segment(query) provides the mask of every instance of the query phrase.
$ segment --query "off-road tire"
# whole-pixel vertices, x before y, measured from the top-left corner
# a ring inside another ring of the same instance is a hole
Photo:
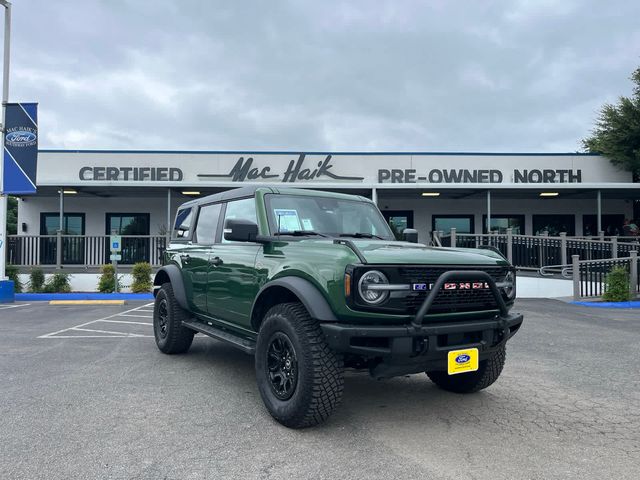
[[[439,387],[445,390],[457,393],[473,393],[488,387],[496,381],[500,375],[503,369],[506,357],[506,351],[504,345],[500,349],[493,353],[491,357],[479,363],[479,369],[474,372],[465,373],[453,375],[448,375],[446,371],[427,371],[426,373],[431,380]]]
[[[192,343],[194,335],[194,331],[182,325],[182,322],[190,319],[190,314],[179,305],[175,297],[171,283],[164,283],[155,298],[153,318],[154,334],[157,346],[164,354],[173,354],[184,353],[188,351]],[[163,320],[163,315],[167,317]]]
[[[255,367],[258,387],[265,406],[274,419],[290,428],[301,428],[313,426],[326,420],[341,401],[344,383],[343,357],[329,348],[317,321],[313,320],[301,303],[284,303],[272,307],[265,315],[259,331],[256,348]],[[275,338],[282,338],[290,341],[296,361],[296,383],[290,398],[282,399],[277,396],[270,377],[267,355]]]

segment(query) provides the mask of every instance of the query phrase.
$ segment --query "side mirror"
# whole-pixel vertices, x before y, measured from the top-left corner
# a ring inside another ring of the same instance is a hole
[[[258,236],[258,228],[257,224],[249,220],[241,219],[229,219],[225,221],[223,233],[224,233],[224,239],[228,241],[251,242],[256,241],[256,237]]]
[[[402,231],[404,241],[414,243],[418,243],[418,234],[417,230],[408,228],[407,228]]]

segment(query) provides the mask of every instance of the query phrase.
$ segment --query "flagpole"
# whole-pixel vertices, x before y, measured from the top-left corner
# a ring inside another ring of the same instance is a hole
[[[7,237],[6,231],[7,211],[7,197],[4,192],[4,157],[6,110],[6,106],[8,101],[9,83],[10,42],[11,18],[11,3],[5,0],[0,0],[0,5],[5,6],[4,39],[3,78],[2,93],[2,157],[0,160],[0,282],[4,282],[6,278]]]

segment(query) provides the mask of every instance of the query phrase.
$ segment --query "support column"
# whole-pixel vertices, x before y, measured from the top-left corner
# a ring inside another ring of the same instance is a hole
[[[64,187],[60,187],[59,194],[59,225],[58,229],[56,233],[56,265],[58,269],[62,269],[62,263],[63,257],[62,253],[63,245],[63,240],[62,236],[64,232]]]
[[[487,226],[486,224],[487,233],[491,233],[491,226],[490,228],[491,222],[491,191],[487,189]]]
[[[8,101],[9,87],[10,42],[11,22],[11,3],[3,0],[0,4],[5,7],[4,28],[3,64],[2,83],[2,105],[1,144],[4,146],[5,140],[6,109],[6,105]],[[8,243],[6,228],[7,213],[8,201],[7,196],[4,192],[4,147],[2,149],[2,154],[0,157],[0,282],[4,282],[7,279],[6,274],[6,266]],[[0,300],[3,303],[7,301],[3,290]],[[12,291],[10,301],[13,302],[13,293]]]
[[[167,191],[167,233],[170,233],[172,229],[171,206],[171,190],[170,187]]]
[[[630,252],[630,280],[631,300],[635,300],[637,298],[638,290],[638,251],[634,250]]]
[[[573,291],[573,297],[574,301],[580,300],[581,296],[580,288],[581,286],[580,272],[579,261],[579,255],[572,255],[572,269]]]
[[[601,235],[602,229],[602,207],[601,196],[601,192],[599,189],[597,192],[597,229],[598,235]]]
[[[374,204],[378,205],[378,201],[377,188],[373,187],[372,190],[372,194],[371,192],[372,197],[371,197]]]

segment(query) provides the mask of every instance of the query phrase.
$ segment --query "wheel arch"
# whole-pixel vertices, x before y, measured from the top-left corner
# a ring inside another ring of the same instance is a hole
[[[294,302],[299,302],[303,304],[310,316],[316,320],[334,322],[337,320],[328,302],[316,286],[306,279],[291,276],[279,278],[268,283],[262,287],[253,303],[251,314],[251,325],[254,330],[258,331],[264,314],[273,306],[281,303]]]
[[[178,267],[174,265],[165,265],[159,269],[154,278],[154,286],[153,291],[154,297],[156,296],[158,291],[163,284],[168,282],[171,283],[176,300],[183,309],[188,310],[188,304],[182,276]]]

